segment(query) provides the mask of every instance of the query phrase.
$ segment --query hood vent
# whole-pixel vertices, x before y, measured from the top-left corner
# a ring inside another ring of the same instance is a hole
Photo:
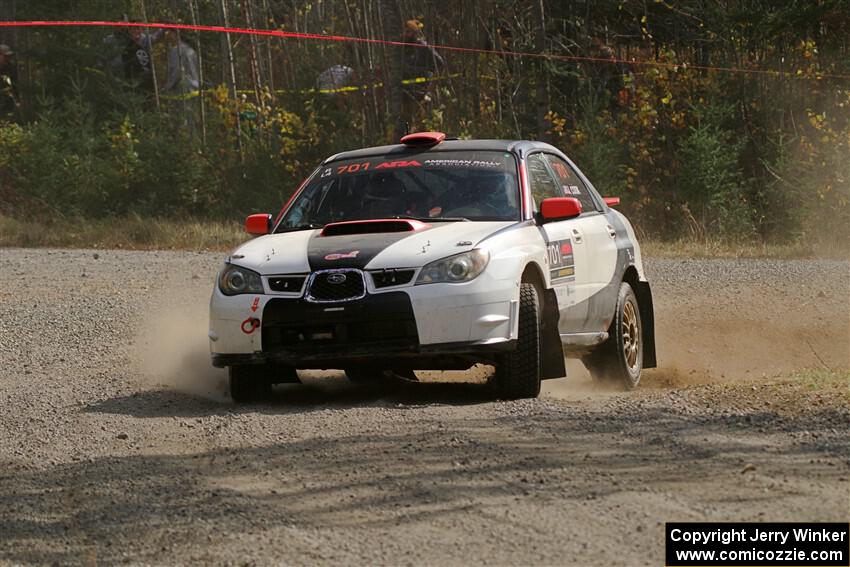
[[[364,234],[385,233],[411,232],[421,230],[430,226],[419,221],[410,219],[381,219],[377,220],[367,220],[349,221],[327,224],[321,232],[321,236],[335,236]]]

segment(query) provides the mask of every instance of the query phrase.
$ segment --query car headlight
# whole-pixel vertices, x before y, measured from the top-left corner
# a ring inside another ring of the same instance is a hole
[[[227,264],[221,272],[219,276],[219,287],[222,293],[226,295],[232,295],[254,293],[263,293],[262,281],[260,275],[248,269],[234,265]]]
[[[482,273],[489,261],[490,255],[487,250],[476,249],[452,256],[427,264],[421,271],[415,285],[445,282],[452,283],[457,283],[470,281]]]

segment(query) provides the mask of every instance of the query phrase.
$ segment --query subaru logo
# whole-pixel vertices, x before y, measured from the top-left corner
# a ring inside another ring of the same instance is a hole
[[[341,273],[333,273],[327,276],[327,282],[330,284],[341,284],[345,282],[347,278],[345,274]]]

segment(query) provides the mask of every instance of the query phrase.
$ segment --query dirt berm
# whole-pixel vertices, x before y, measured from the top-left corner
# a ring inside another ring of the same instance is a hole
[[[221,373],[210,368],[205,341],[207,300],[221,255],[169,252],[76,251],[4,249],[0,251],[0,564],[88,565],[449,564],[662,565],[664,521],[847,521],[850,516],[850,395],[847,388],[850,339],[850,263],[833,261],[649,260],[647,264],[656,298],[660,369],[646,373],[640,389],[627,393],[598,390],[575,364],[569,378],[548,383],[540,400],[493,402],[480,384],[432,383],[438,375],[421,384],[352,385],[338,373],[304,375],[305,385],[282,387],[268,404],[237,408],[223,397]]]

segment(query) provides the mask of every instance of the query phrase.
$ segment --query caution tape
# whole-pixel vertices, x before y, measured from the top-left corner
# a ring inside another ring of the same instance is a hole
[[[382,82],[371,83],[371,84],[347,86],[331,89],[318,89],[314,88],[298,89],[277,89],[273,91],[276,94],[308,94],[312,93],[323,94],[332,94],[358,92],[374,88],[382,88],[385,84]],[[459,77],[459,73],[433,77],[420,77],[409,79],[405,79],[401,81],[402,85],[424,84],[430,82],[444,80]],[[215,91],[213,89],[204,89],[182,94],[160,94],[160,98],[172,100],[184,100],[198,97],[201,94],[208,95]],[[252,90],[248,90],[240,89],[235,93],[249,95],[256,93]],[[97,69],[88,69],[100,72]]]

